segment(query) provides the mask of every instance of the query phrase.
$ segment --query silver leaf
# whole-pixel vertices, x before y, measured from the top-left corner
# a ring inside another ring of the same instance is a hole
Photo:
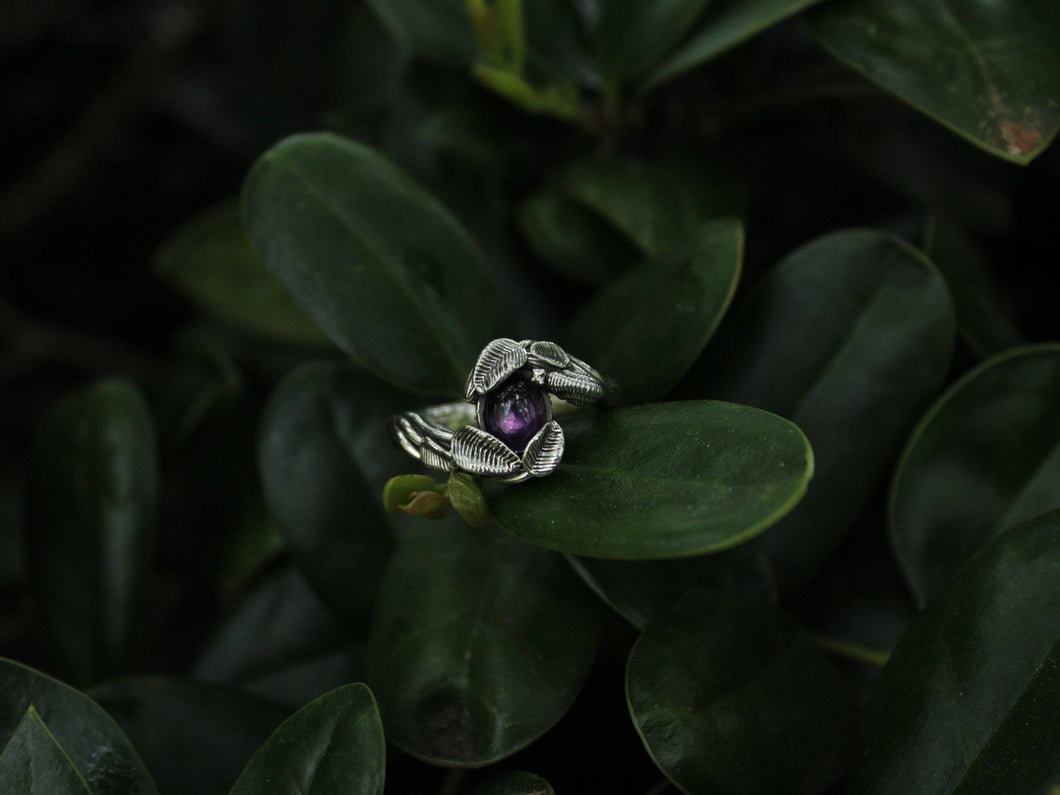
[[[503,443],[488,433],[476,427],[468,425],[458,430],[453,437],[451,450],[453,461],[457,468],[473,474],[489,477],[505,477],[517,474],[523,470],[521,458]]]
[[[454,467],[452,461],[446,456],[429,447],[424,446],[420,451],[420,459],[426,468],[448,472],[452,471]]]
[[[600,400],[604,394],[604,387],[600,380],[584,373],[575,371],[557,371],[548,374],[547,380],[548,389],[562,399],[574,405],[590,405]]]
[[[527,355],[525,349],[517,342],[508,338],[499,338],[490,342],[480,354],[466,384],[465,397],[468,402],[474,402],[480,394],[485,393],[504,380],[527,363]]]
[[[551,473],[559,463],[563,455],[565,441],[562,429],[558,422],[553,420],[545,424],[529,442],[523,456],[523,465],[532,476],[540,477]]]
[[[529,355],[532,364],[546,364],[558,368],[565,368],[569,365],[571,357],[556,343],[548,341],[537,341],[530,344]]]

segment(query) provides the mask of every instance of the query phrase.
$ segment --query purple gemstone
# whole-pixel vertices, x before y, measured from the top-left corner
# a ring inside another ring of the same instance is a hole
[[[502,441],[517,453],[523,452],[531,439],[550,420],[551,410],[550,400],[542,388],[522,378],[512,377],[480,398],[479,417],[483,429]]]

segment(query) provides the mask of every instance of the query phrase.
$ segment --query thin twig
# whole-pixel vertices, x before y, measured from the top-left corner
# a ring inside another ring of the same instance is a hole
[[[93,373],[128,375],[141,380],[154,380],[162,373],[163,365],[159,360],[100,333],[35,318],[17,308],[0,296],[0,338],[5,339],[8,349],[0,367],[0,380],[16,377],[36,365],[45,362],[55,362]]]

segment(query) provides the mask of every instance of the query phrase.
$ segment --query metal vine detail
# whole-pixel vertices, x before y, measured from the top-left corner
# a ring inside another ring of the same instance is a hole
[[[514,377],[524,382],[519,388],[544,390],[573,405],[589,405],[599,402],[605,395],[605,382],[597,371],[553,342],[499,338],[489,343],[480,354],[466,382],[465,403],[475,404],[478,425],[467,424],[470,407],[457,403],[431,407],[420,412],[408,411],[394,416],[393,429],[402,448],[429,468],[445,471],[460,470],[510,484],[547,475],[558,466],[564,451],[564,433],[559,423],[551,419],[551,408],[546,394],[544,416],[534,418],[534,425],[525,432],[529,435],[538,420],[543,424],[524,445],[509,444],[515,438],[500,438],[504,433],[487,431],[492,402],[500,387]]]

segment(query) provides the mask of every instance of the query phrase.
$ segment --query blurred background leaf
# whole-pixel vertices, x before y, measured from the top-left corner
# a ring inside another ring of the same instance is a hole
[[[783,594],[796,590],[816,572],[852,525],[872,491],[882,479],[903,438],[946,377],[954,340],[953,306],[942,278],[921,254],[892,236],[872,230],[844,230],[811,241],[786,257],[758,283],[677,391],[679,396],[715,398],[753,405],[789,418],[804,430],[814,448],[816,471],[803,501],[761,539]]]
[[[911,437],[895,474],[890,503],[890,525],[894,547],[919,605],[924,606],[968,557],[1003,530],[1060,505],[1060,418],[1055,409],[1060,403],[1060,346],[1054,344],[1010,349],[967,373],[936,402]]]
[[[1054,719],[1060,696],[1056,673],[1060,666],[1060,619],[1052,607],[1060,596],[1060,514],[1054,511],[1004,532],[967,563],[928,605],[893,654],[870,705],[864,753],[852,771],[851,787],[865,793],[899,793],[912,786],[927,792],[944,792],[957,785],[986,790],[1043,791],[1060,776],[1060,750]]]
[[[57,668],[80,686],[130,669],[133,663],[148,576],[154,553],[158,469],[153,423],[139,390],[127,381],[110,380],[88,386],[56,406],[38,437],[28,489],[27,538],[31,584]]]

